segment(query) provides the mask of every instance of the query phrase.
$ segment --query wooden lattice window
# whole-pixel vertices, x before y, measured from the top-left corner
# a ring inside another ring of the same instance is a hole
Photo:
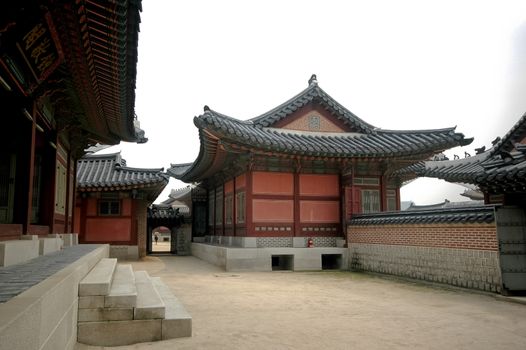
[[[244,223],[245,221],[245,192],[240,192],[236,194],[236,223]]]
[[[380,191],[376,190],[363,190],[361,191],[362,203],[362,213],[373,213],[380,212]]]

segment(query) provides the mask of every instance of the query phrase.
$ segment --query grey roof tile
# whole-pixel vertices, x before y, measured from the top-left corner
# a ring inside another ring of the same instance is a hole
[[[394,225],[411,224],[434,223],[489,223],[494,222],[494,207],[481,205],[472,207],[447,208],[420,210],[367,214],[353,215],[348,224],[354,226],[369,225]]]
[[[216,112],[207,107],[202,115],[194,118],[194,123],[199,130],[201,145],[200,153],[194,164],[174,164],[167,172],[172,176],[189,181],[196,181],[210,165],[217,149],[218,138],[223,144],[230,144],[257,152],[275,152],[290,155],[341,158],[378,158],[426,156],[457,146],[469,144],[473,139],[466,139],[463,134],[455,132],[455,128],[424,130],[399,131],[379,129],[367,123],[342,106],[320,88],[314,80],[304,91],[277,107],[253,119],[242,121]],[[318,103],[355,132],[331,133],[298,131],[272,127],[277,122],[282,120],[298,109],[311,102]]]
[[[77,168],[77,187],[79,191],[102,190],[114,189],[121,187],[131,188],[144,186],[161,185],[164,187],[168,182],[168,176],[164,173],[162,168],[157,168],[151,169],[127,167],[124,159],[122,159],[120,153],[113,154],[93,155],[86,155],[78,161]]]

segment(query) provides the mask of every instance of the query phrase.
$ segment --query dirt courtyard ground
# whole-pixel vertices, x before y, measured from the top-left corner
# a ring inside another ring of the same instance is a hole
[[[526,305],[501,301],[490,295],[403,281],[366,274],[346,272],[294,272],[228,273],[195,257],[149,257],[133,264],[134,270],[146,270],[153,276],[159,276],[169,285],[193,317],[193,337],[118,347],[125,349],[327,349],[526,349]],[[101,348],[77,344],[77,350],[92,350]]]

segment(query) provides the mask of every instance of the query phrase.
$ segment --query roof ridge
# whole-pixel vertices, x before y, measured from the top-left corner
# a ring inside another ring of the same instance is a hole
[[[428,129],[410,130],[386,129],[378,128],[374,129],[378,132],[387,133],[405,133],[414,134],[419,133],[417,134],[425,133],[446,132],[456,131],[457,126],[453,126],[455,127],[440,128],[434,129]]]
[[[248,120],[258,126],[267,127],[286,117],[316,98],[320,98],[324,102],[332,109],[346,118],[342,121],[346,124],[349,124],[353,126],[357,126],[361,131],[368,132],[375,132],[376,127],[366,122],[337,101],[326,92],[319,86],[314,75],[314,80],[309,80],[309,86],[296,95],[274,108],[258,116]],[[306,97],[307,101],[301,101],[299,100]],[[282,114],[282,116],[276,117],[276,114]]]
[[[495,155],[495,154],[504,150],[509,152],[514,147],[515,143],[519,142],[521,140],[514,140],[517,136],[517,134],[521,133],[524,135],[519,139],[523,139],[526,133],[526,113],[524,113],[519,119],[503,137],[494,146],[491,150],[491,155]]]
[[[124,166],[120,166],[118,170],[123,171],[121,170],[136,171],[149,172],[153,173],[158,172],[162,172],[164,171],[164,167],[158,168],[143,168]]]
[[[103,159],[105,158],[110,159],[110,158],[115,160],[117,156],[121,154],[121,151],[118,152],[105,154],[86,154],[79,159],[78,161],[88,161],[94,159]]]

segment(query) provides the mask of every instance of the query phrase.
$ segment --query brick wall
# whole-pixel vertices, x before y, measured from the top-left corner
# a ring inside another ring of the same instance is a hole
[[[494,222],[485,223],[450,223],[428,224],[368,225],[349,225],[348,230],[348,239],[351,269],[383,273],[470,288],[496,292],[500,292],[501,284],[496,227]]]
[[[450,248],[459,249],[472,249],[497,251],[498,247],[495,224],[479,223],[481,224],[451,224],[387,225],[350,226],[348,232],[348,243],[361,243],[399,245]]]

